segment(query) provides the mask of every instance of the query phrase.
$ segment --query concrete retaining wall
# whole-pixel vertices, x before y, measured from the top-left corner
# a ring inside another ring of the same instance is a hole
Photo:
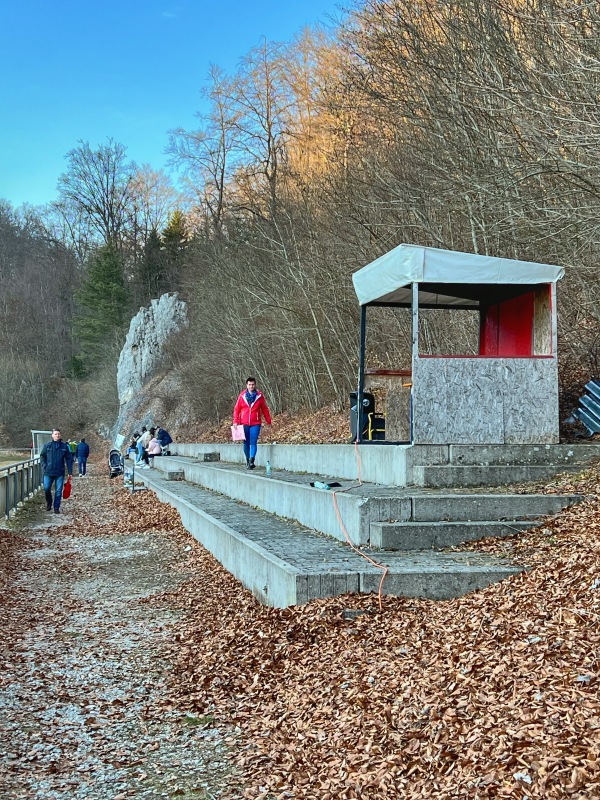
[[[339,478],[356,481],[359,473],[364,482],[400,487],[409,486],[496,485],[508,479],[502,473],[495,475],[493,469],[485,471],[485,467],[516,465],[521,471],[507,473],[509,481],[537,480],[541,474],[539,470],[527,471],[527,467],[549,467],[545,475],[551,475],[553,466],[558,473],[564,467],[582,466],[600,458],[600,444],[546,445],[367,445],[293,445],[265,444],[259,446],[257,464],[264,465],[268,459],[273,469],[320,475],[324,478]],[[202,460],[214,454],[220,461],[243,464],[245,460],[241,444],[219,444],[175,443],[170,447],[173,453]],[[427,467],[468,466],[475,466],[474,477],[461,477],[460,471],[455,474],[428,472]]]
[[[562,465],[584,465],[600,458],[600,443],[579,443],[575,444],[513,445],[448,445],[448,463],[456,465],[512,465],[516,464],[525,465],[548,465],[560,467]]]

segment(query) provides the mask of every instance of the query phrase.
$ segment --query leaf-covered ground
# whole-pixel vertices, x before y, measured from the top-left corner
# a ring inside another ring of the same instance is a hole
[[[21,714],[12,717],[11,737],[23,719],[22,709],[35,704],[48,667],[43,646],[31,656],[31,639],[23,633],[33,627],[42,643],[56,617],[64,629],[82,612],[69,595],[63,600],[64,578],[79,564],[75,542],[108,542],[121,536],[141,537],[147,548],[176,553],[158,562],[168,585],[152,580],[144,597],[131,601],[148,612],[149,648],[163,666],[157,691],[148,694],[143,707],[152,720],[200,719],[228,750],[242,789],[220,784],[226,797],[314,799],[353,798],[592,798],[600,796],[600,720],[598,647],[600,643],[600,474],[593,470],[551,481],[546,491],[579,490],[590,499],[514,539],[479,543],[473,547],[505,551],[530,567],[527,572],[464,598],[443,602],[384,598],[382,612],[373,598],[350,595],[284,610],[262,608],[209,554],[187,536],[176,513],[147,493],[131,495],[102,478],[97,483],[95,504],[82,509],[73,533],[69,528],[53,533],[68,549],[52,563],[57,572],[31,600],[30,586],[40,561],[27,556],[27,549],[47,546],[34,535],[11,547],[11,537],[1,536],[3,633],[8,628],[9,661],[1,669],[3,685],[17,664],[22,697]],[[6,797],[194,797],[189,786],[166,782],[156,794],[141,794],[144,784],[130,771],[111,794],[29,794],[26,789]],[[30,749],[19,752],[19,779],[38,768],[46,781],[48,766],[36,764],[36,739],[30,738]],[[136,726],[129,739],[145,759],[155,734]],[[92,645],[96,632],[88,625],[86,658],[104,663],[110,655]],[[82,779],[75,763],[58,762],[59,775]],[[169,622],[159,637],[150,620],[168,611]],[[90,714],[99,724],[107,709],[106,701]],[[107,766],[84,774],[91,787]],[[122,699],[133,718],[140,710],[128,696]],[[157,666],[151,660],[142,661],[141,675]],[[102,518],[111,508],[120,522]],[[144,762],[130,767],[149,774]],[[61,684],[53,679],[50,691]]]
[[[88,478],[76,480],[72,497],[63,503],[61,516],[47,513],[41,496],[29,501],[8,528],[0,529],[0,797],[4,800],[28,799],[43,800],[107,800],[214,797],[231,780],[231,742],[215,727],[211,718],[190,714],[164,704],[165,686],[173,670],[166,653],[182,614],[170,603],[147,600],[178,586],[189,576],[191,547],[188,537],[170,531],[171,512],[146,494],[143,505],[96,471]]]
[[[177,664],[170,690],[173,701],[201,714],[209,713],[240,727],[244,748],[238,762],[245,775],[247,798],[487,798],[503,797],[588,798],[600,796],[600,712],[597,653],[600,642],[600,508],[596,497],[512,541],[521,559],[532,566],[529,572],[458,600],[440,602],[386,598],[381,613],[372,598],[352,596],[311,603],[299,608],[278,611],[261,607],[198,547],[196,576],[172,598],[188,610],[172,652]]]

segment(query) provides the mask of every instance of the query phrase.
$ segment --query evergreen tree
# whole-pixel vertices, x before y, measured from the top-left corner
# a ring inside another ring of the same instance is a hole
[[[129,314],[128,292],[123,279],[123,268],[119,254],[114,246],[108,244],[98,249],[90,258],[87,275],[77,296],[80,309],[75,321],[75,332],[80,341],[82,361],[87,371],[101,365],[114,350],[116,344],[121,343]]]
[[[146,305],[152,298],[158,298],[164,293],[170,290],[168,278],[166,271],[166,254],[160,238],[156,230],[152,228],[144,247],[142,257],[139,263],[137,279],[138,285],[138,298],[141,305]]]
[[[178,291],[182,284],[182,275],[185,264],[185,257],[188,241],[184,214],[177,208],[170,216],[168,224],[163,230],[161,236],[164,247],[164,261],[168,286],[168,291]]]

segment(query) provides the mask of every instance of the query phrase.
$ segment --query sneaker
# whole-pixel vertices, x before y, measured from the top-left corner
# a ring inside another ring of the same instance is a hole
[[[54,513],[57,514],[61,513],[60,512],[60,510],[58,509],[54,509]]]
[[[141,468],[144,469],[149,469],[152,468],[148,465],[145,465]]]
[[[51,504],[47,504],[46,507],[46,511],[48,511],[48,512],[52,510],[52,506]]]

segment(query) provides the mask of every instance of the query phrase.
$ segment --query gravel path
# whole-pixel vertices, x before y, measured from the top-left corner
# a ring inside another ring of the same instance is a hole
[[[175,590],[189,575],[186,565],[190,546],[183,538],[158,530],[135,530],[136,520],[123,520],[113,502],[118,492],[117,481],[110,483],[99,466],[88,478],[75,479],[72,499],[63,502],[64,515],[47,515],[41,494],[29,502],[13,521],[0,530],[0,743],[0,798],[123,800],[127,798],[218,798],[232,782],[231,756],[237,739],[215,728],[213,718],[192,715],[166,704],[164,690],[171,666],[163,652],[174,635],[180,613],[163,593]]]

